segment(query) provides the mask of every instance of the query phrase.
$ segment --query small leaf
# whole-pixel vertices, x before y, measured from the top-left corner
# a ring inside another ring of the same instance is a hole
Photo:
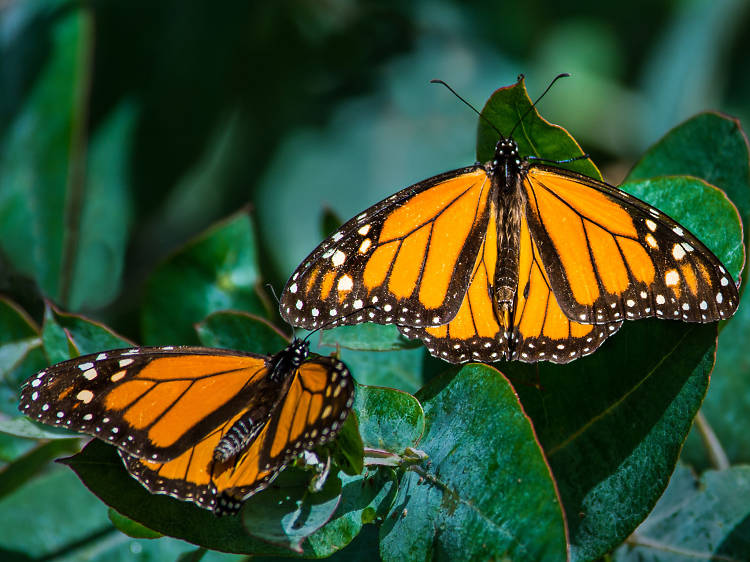
[[[363,476],[341,476],[343,485],[341,499],[338,508],[329,522],[309,537],[303,545],[303,557],[325,558],[342,549],[354,541],[366,523],[381,522],[391,507],[396,496],[397,484],[394,473],[390,470],[381,468],[371,474]]]
[[[406,448],[416,446],[423,434],[425,425],[423,409],[418,400],[413,396],[407,393],[393,389],[359,385],[355,397],[354,408],[360,420],[359,428],[362,439],[366,447],[398,453],[402,453]]]
[[[153,539],[162,537],[163,535],[148,528],[122,515],[110,507],[108,510],[108,516],[113,525],[120,531],[130,537],[135,538]]]
[[[550,123],[541,117],[535,108],[531,110],[531,101],[527,93],[523,78],[518,83],[495,91],[485,105],[478,125],[477,146],[477,161],[486,162],[494,158],[495,146],[499,138],[496,128],[507,138],[513,131],[513,138],[518,144],[520,157],[531,157],[563,161],[582,156],[583,152],[578,144],[565,129]],[[601,181],[601,174],[590,159],[581,159],[570,162],[561,162],[554,165],[578,172]]]
[[[429,460],[404,474],[392,509],[381,528],[381,555],[384,560],[426,560],[439,554],[444,559],[481,559],[566,560],[566,536],[564,519],[552,476],[529,420],[524,413],[511,386],[499,372],[488,366],[473,364],[465,367],[454,377],[445,377],[432,381],[420,394],[425,411],[426,427],[420,446],[429,456]]]
[[[421,347],[421,342],[417,340],[410,340],[401,335],[395,325],[381,325],[367,322],[363,324],[348,326],[342,326],[323,331],[320,340],[320,346],[339,346],[347,349],[363,351],[391,351]]]
[[[246,503],[241,515],[245,527],[252,535],[272,544],[281,546],[302,553],[301,543],[310,535],[330,520],[341,499],[341,481],[333,475],[329,475],[322,490],[316,493],[308,491],[310,476],[308,472],[293,468],[284,471],[262,495],[258,494],[250,498]]]
[[[364,448],[358,424],[358,417],[356,412],[351,412],[344,423],[339,433],[334,441],[325,447],[333,449],[333,457],[336,463],[341,470],[348,475],[355,476],[361,473],[364,467],[363,461],[364,453]],[[358,386],[356,392],[359,393],[361,387]]]
[[[115,448],[93,439],[78,455],[59,461],[71,467],[88,488],[104,502],[121,514],[159,533],[181,539],[210,549],[238,553],[251,554],[255,552],[268,552],[269,545],[248,535],[239,516],[225,517],[216,517],[209,511],[198,507],[193,504],[162,495],[152,494],[128,474]]]
[[[0,419],[0,432],[28,439],[69,439],[74,436],[71,432],[61,428],[52,427],[34,423],[28,418],[19,416],[13,419]]]
[[[616,550],[613,557],[616,562],[644,561],[719,560],[750,560],[750,501],[750,466],[738,466],[722,471],[709,470],[697,481],[688,467],[679,464],[668,487],[651,514],[628,540],[626,544]]]
[[[145,342],[149,345],[186,345],[199,343],[193,325],[202,320],[209,314],[219,310],[234,309],[265,316],[266,310],[257,290],[259,275],[254,227],[247,212],[240,212],[207,230],[157,267],[147,281],[142,312],[142,331]]]
[[[323,210],[320,223],[320,233],[322,240],[332,235],[344,222],[332,209],[326,206]]]
[[[63,329],[80,354],[89,354],[109,349],[133,347],[134,343],[117,334],[108,327],[101,323],[81,315],[71,314],[60,311],[50,306],[49,313],[45,317],[45,331],[48,323],[53,322],[58,326]]]
[[[279,352],[289,345],[289,341],[287,337],[268,321],[252,314],[238,311],[219,311],[209,315],[201,322],[196,325],[199,339],[201,344],[210,347],[239,350],[266,355],[272,355]]]

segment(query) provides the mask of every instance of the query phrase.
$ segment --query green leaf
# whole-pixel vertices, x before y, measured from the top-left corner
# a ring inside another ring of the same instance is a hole
[[[59,12],[52,30],[50,55],[0,143],[0,246],[17,269],[37,280],[44,292],[70,308],[102,306],[111,300],[118,292],[127,238],[130,209],[126,183],[127,143],[135,117],[131,107],[121,106],[94,131],[88,131],[88,92],[91,80],[93,24],[90,11],[84,8],[73,8]]]
[[[217,517],[207,510],[199,508],[193,504],[162,495],[152,494],[128,474],[115,448],[93,439],[80,453],[62,461],[73,469],[86,486],[105,503],[121,514],[159,533],[184,540],[210,549],[244,554],[278,552],[283,551],[249,535],[243,525],[241,516]],[[265,490],[254,496],[260,503],[269,490]]]
[[[254,228],[249,215],[243,211],[214,226],[189,243],[157,267],[147,281],[142,312],[142,332],[145,343],[149,345],[186,345],[199,343],[193,325],[217,310],[234,309],[265,316],[266,310],[257,290],[259,276]]]
[[[381,522],[392,505],[396,495],[397,485],[394,473],[387,469],[381,468],[373,473],[363,476],[340,475],[343,483],[341,500],[337,509],[330,521],[307,539],[303,546],[303,556],[314,558],[326,558],[347,546],[355,539],[366,524],[376,522]]]
[[[736,206],[744,223],[745,245],[750,241],[750,157],[746,137],[738,120],[716,113],[709,112],[700,114],[677,126],[647,152],[629,174],[629,180],[664,174],[689,174],[702,179],[723,190]],[[703,405],[703,411],[733,462],[750,462],[750,426],[746,413],[750,407],[750,398],[745,390],[750,383],[750,362],[747,358],[746,349],[747,334],[750,330],[750,293],[743,291],[737,314],[722,326],[711,388]],[[698,435],[691,435],[682,454],[689,462],[705,467],[710,464]],[[709,217],[706,226],[708,231],[699,237],[711,247],[713,240],[702,237],[708,235],[717,240],[723,237],[725,223],[717,221],[712,225]],[[694,217],[704,221],[702,202],[679,217],[680,222],[687,221]]]
[[[267,320],[249,313],[234,311],[219,311],[209,315],[201,322],[196,325],[196,330],[201,344],[210,347],[239,350],[267,355],[272,355],[286,348],[289,344],[288,338]]]
[[[20,439],[16,437],[29,437],[23,433],[32,424],[19,416],[17,408],[19,387],[25,379],[44,367],[47,363],[41,348],[41,341],[39,329],[23,310],[7,299],[0,297],[0,428],[5,434],[0,436],[0,461],[10,462],[27,452],[34,445],[26,439]]]
[[[744,249],[742,241],[742,227],[736,208],[721,190],[699,179],[688,176],[661,176],[648,179],[628,181],[620,186],[620,188],[646,201],[677,220],[694,234],[719,258],[736,280],[744,264]],[[694,211],[700,209],[699,214]]]
[[[502,369],[513,381],[524,408],[533,421],[536,433],[550,463],[566,512],[573,560],[590,560],[601,556],[623,541],[649,513],[666,486],[694,417],[704,397],[713,363],[716,344],[716,324],[689,324],[649,319],[627,323],[594,354],[565,365],[507,363]]]
[[[38,446],[13,462],[4,466],[0,472],[0,499],[8,495],[23,485],[41,471],[53,460],[62,454],[75,452],[79,447],[79,439],[67,437],[69,439],[58,439]]]
[[[390,351],[419,348],[423,344],[418,340],[410,340],[401,335],[395,325],[381,325],[367,322],[363,324],[337,327],[332,329],[323,331],[320,340],[320,345],[334,347],[338,345],[343,348],[362,351]]]
[[[43,329],[46,338],[48,331],[52,330],[59,335],[64,334],[66,338],[66,343],[62,339],[54,341],[53,348],[48,349],[47,339],[45,339],[45,350],[54,363],[70,358],[70,355],[59,359],[55,358],[63,354],[63,346],[72,347],[81,355],[89,354],[109,349],[133,347],[134,343],[119,335],[103,324],[80,315],[64,313],[52,307],[47,307]]]
[[[47,426],[35,423],[25,417],[20,416],[13,419],[6,419],[0,420],[0,432],[26,439],[68,439],[75,434],[61,428]]]
[[[92,538],[112,527],[106,516],[106,508],[84,488],[74,475],[61,467],[52,466],[48,472],[15,491],[0,502],[0,518],[3,522],[3,531],[0,535],[0,553],[23,553],[31,559],[42,558]]]
[[[347,418],[335,440],[331,443],[326,445],[326,447],[333,450],[333,458],[340,469],[347,474],[353,476],[359,475],[363,469],[364,448],[362,439],[359,432],[358,417],[356,412],[351,412]],[[358,386],[356,393],[360,391]]]
[[[747,140],[738,120],[716,113],[709,112],[699,114],[674,128],[648,150],[628,174],[627,181],[651,178],[655,176],[678,175],[690,175],[700,178],[724,191],[737,207],[744,222],[748,224],[750,216],[750,190],[748,186],[750,179],[750,169]]]
[[[15,374],[33,352],[41,347],[40,330],[23,310],[8,299],[0,297],[0,379],[8,381],[18,381]]]
[[[108,516],[113,525],[120,531],[130,537],[135,538],[155,539],[164,536],[120,514],[112,508],[108,508]]]
[[[429,455],[429,461],[406,472],[402,478],[393,508],[381,528],[381,555],[384,560],[424,560],[439,556],[445,559],[479,559],[566,560],[565,522],[550,471],[529,420],[524,413],[511,386],[499,372],[488,366],[475,364],[466,366],[453,378],[446,377],[435,380],[420,393],[425,412],[426,430],[419,447]]]
[[[320,226],[320,236],[324,239],[333,234],[344,222],[332,209],[326,206],[321,213]]]
[[[311,534],[321,527],[331,519],[341,499],[342,482],[332,474],[327,479],[321,492],[314,493],[309,491],[310,473],[302,470],[291,468],[279,475],[275,482],[263,495],[257,494],[247,501],[241,513],[245,527],[252,535],[270,543],[298,552],[302,552],[301,544]]]
[[[425,427],[424,412],[420,403],[415,397],[407,393],[393,389],[358,385],[353,407],[359,418],[359,428],[361,437],[366,447],[402,454],[407,447],[415,447],[422,436]]]
[[[416,392],[423,384],[422,369],[424,358],[423,348],[388,352],[379,352],[356,351],[345,349],[341,350],[341,360],[344,361],[354,375],[358,383],[376,386],[392,387],[408,392]]]
[[[518,145],[521,157],[531,156],[545,159],[562,161],[578,157],[584,154],[579,145],[566,130],[543,119],[534,107],[531,111],[531,101],[526,90],[524,81],[522,78],[517,84],[496,90],[484,106],[478,126],[477,143],[477,161],[486,162],[494,158],[495,146],[499,138],[496,128],[506,137],[511,135]],[[590,159],[582,159],[554,165],[575,171],[596,179],[601,180],[601,174]]]
[[[722,471],[708,470],[697,481],[688,467],[679,464],[668,487],[651,514],[629,539],[626,544],[616,550],[613,557],[617,562],[638,561],[678,562],[684,560],[750,560],[750,504],[747,500],[750,495],[750,466],[738,466]]]

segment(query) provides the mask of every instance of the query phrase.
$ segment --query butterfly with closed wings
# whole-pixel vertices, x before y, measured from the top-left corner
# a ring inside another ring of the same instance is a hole
[[[249,496],[267,487],[283,468],[300,454],[336,437],[352,407],[355,386],[347,368],[338,358],[309,355],[308,341],[295,339],[287,348],[272,356],[201,347],[148,347],[114,350],[83,356],[53,365],[30,378],[21,390],[20,411],[38,421],[83,432],[117,446],[127,470],[152,493],[166,494],[211,510],[218,515],[236,513]]]
[[[627,320],[654,317],[696,322],[713,322],[733,316],[739,301],[736,282],[715,255],[687,229],[656,208],[604,182],[531,158],[521,158],[517,143],[499,134],[492,160],[444,173],[410,186],[358,214],[317,247],[293,273],[280,298],[280,313],[290,324],[304,328],[372,322],[395,325],[407,338],[420,338],[432,354],[449,362],[513,360],[565,363],[593,352]]]

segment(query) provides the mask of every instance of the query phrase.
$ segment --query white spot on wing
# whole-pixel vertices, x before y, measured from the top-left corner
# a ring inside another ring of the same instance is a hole
[[[341,265],[345,262],[346,258],[346,254],[340,250],[336,250],[331,259],[333,265],[337,267]]]
[[[353,280],[349,275],[345,274],[339,278],[337,286],[338,291],[345,291],[347,292],[352,290],[353,286]]]

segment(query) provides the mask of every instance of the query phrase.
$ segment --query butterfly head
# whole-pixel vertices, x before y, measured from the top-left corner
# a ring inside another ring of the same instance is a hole
[[[288,347],[273,357],[270,378],[278,382],[283,380],[298,369],[309,355],[309,344],[308,340],[295,338]]]
[[[516,165],[520,165],[519,149],[517,143],[511,138],[501,138],[496,144],[495,151],[494,164],[496,165],[510,162]]]

